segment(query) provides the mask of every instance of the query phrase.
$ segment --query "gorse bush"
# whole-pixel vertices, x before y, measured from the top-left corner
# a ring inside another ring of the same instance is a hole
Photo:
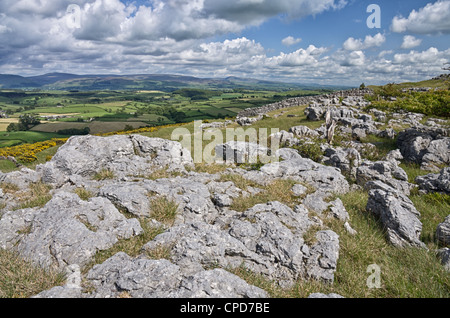
[[[53,147],[64,144],[68,139],[52,139],[47,141],[30,144],[24,144],[12,147],[0,148],[0,156],[5,157],[15,157],[19,162],[24,163],[29,163],[37,160],[36,154]]]
[[[380,110],[397,112],[404,111],[419,113],[429,116],[450,117],[450,90],[432,90],[425,92],[408,92],[406,93],[394,88],[389,89],[384,89],[377,94],[368,98],[371,102],[371,104],[367,109],[375,108]],[[389,97],[394,97],[397,99],[390,102]]]

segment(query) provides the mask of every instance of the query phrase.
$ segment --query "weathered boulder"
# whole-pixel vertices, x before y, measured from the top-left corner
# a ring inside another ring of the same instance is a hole
[[[122,135],[108,137],[86,136],[72,137],[59,149],[50,162],[38,166],[36,170],[41,173],[44,182],[58,184],[64,183],[72,175],[79,175],[83,177],[91,177],[103,170],[110,170],[117,178],[132,175],[142,175],[154,170],[166,167],[170,170],[180,169],[186,165],[192,165],[193,161],[190,152],[177,142],[156,138],[150,138],[139,135],[122,136]]]
[[[298,140],[300,139],[296,138],[292,132],[288,132],[284,130],[281,131],[273,134],[269,136],[270,140],[277,142],[280,145],[285,145],[289,146],[298,145],[300,141]]]
[[[343,148],[339,147],[335,148],[329,147],[324,151],[324,157],[322,160],[323,163],[330,166],[338,168],[342,171],[355,178],[356,178],[356,172],[357,168],[361,165],[362,161],[360,153],[354,148]]]
[[[379,161],[375,162],[367,161],[363,161],[356,171],[356,180],[358,184],[364,187],[367,182],[372,181],[378,180],[402,192],[407,195],[409,195],[411,190],[414,186],[408,182],[408,177],[406,173],[402,168],[398,166],[397,161]]]
[[[167,296],[167,298],[233,298],[244,298],[248,299],[261,298],[267,298],[269,297],[268,293],[261,289],[254,286],[250,285],[240,278],[222,269],[212,269],[214,270],[201,271],[191,276],[186,277],[182,280],[179,288],[171,292]]]
[[[450,194],[450,168],[449,167],[442,169],[440,173],[436,174],[429,174],[424,176],[420,176],[415,179],[416,183],[418,184],[420,189],[426,192],[437,192],[445,194]]]
[[[425,244],[420,241],[420,237],[422,229],[422,224],[419,219],[420,215],[409,198],[401,192],[387,185],[380,181],[372,181],[365,185],[370,189],[369,194],[369,198],[366,209],[377,217],[386,229],[387,238],[394,246],[401,247],[418,247],[425,248]]]
[[[306,108],[304,112],[308,120],[313,121],[318,121],[322,120],[326,112],[326,108],[320,106],[312,105],[307,108]]]
[[[21,170],[8,173],[0,173],[0,184],[11,184],[16,186],[21,189],[28,188],[29,184],[37,183],[41,180],[41,175],[37,172],[33,170],[26,168],[22,168]]]
[[[247,117],[238,117],[236,120],[237,123],[242,126],[247,126],[251,125],[256,122],[262,119],[262,115],[260,116],[251,118]]]
[[[441,263],[444,267],[446,271],[450,272],[450,248],[442,248],[437,251],[437,255],[438,257],[441,261]]]
[[[436,237],[440,244],[444,246],[450,246],[450,214],[443,222],[439,224],[436,230]]]
[[[421,164],[422,168],[428,170],[437,170],[436,165],[446,164],[450,164],[450,137],[448,137],[450,134],[449,129],[429,127],[421,125],[406,130],[398,134],[398,146],[405,160]]]
[[[309,256],[306,263],[308,277],[330,283],[334,282],[334,272],[336,271],[337,263],[339,256],[339,236],[334,232],[330,230],[316,232],[315,236],[317,241],[310,249]]]
[[[224,144],[220,144],[215,147],[216,157],[218,160],[228,162],[240,164],[245,163],[257,163],[262,157],[266,158],[269,154],[269,149],[265,147],[259,145],[255,143],[247,142],[242,142],[232,141]]]
[[[128,239],[143,232],[138,219],[128,219],[117,210],[111,202],[104,198],[97,197],[86,201],[81,200],[76,194],[61,192],[57,194],[41,209],[28,209],[8,212],[0,219],[0,247],[4,248],[15,249],[24,257],[43,267],[49,267],[53,266],[64,267],[69,264],[77,264],[81,266],[89,262],[96,252],[110,248],[121,239]]]
[[[296,126],[290,128],[289,132],[294,134],[297,137],[301,137],[299,138],[306,137],[319,137],[319,133],[314,130],[310,129],[309,127],[303,126]]]

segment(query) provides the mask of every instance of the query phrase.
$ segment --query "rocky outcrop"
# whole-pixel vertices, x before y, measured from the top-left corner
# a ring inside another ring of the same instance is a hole
[[[407,195],[409,195],[411,190],[415,186],[408,182],[408,177],[406,173],[402,168],[398,166],[397,162],[392,160],[388,161],[382,161],[372,162],[366,160],[361,163],[356,172],[356,180],[358,184],[364,187],[367,182],[372,181],[378,180],[398,190]]]
[[[162,139],[145,137],[140,135],[122,136],[100,137],[92,136],[72,137],[57,152],[50,162],[37,167],[37,172],[42,174],[42,180],[46,183],[50,183],[60,185],[68,181],[69,177],[75,175],[85,177],[92,177],[97,173],[107,170],[117,177],[135,176],[149,173],[154,170],[164,168],[171,170],[181,169],[185,166],[193,163],[189,150],[182,148],[181,143]]]
[[[274,103],[257,108],[249,108],[244,110],[237,115],[238,122],[242,118],[254,118],[268,113],[274,111],[286,108],[305,105],[316,105],[326,107],[333,105],[353,106],[358,107],[364,107],[368,105],[364,98],[364,96],[373,94],[373,91],[369,89],[353,89],[344,91],[334,92],[329,94],[314,96],[310,96],[293,98]],[[342,100],[342,103],[339,101]]]
[[[279,162],[267,164],[260,169],[261,173],[271,178],[289,178],[301,182],[310,184],[316,188],[327,192],[344,193],[349,192],[349,186],[348,182],[339,169],[333,167],[325,166],[308,159],[299,156],[291,159]]]
[[[170,229],[145,245],[143,249],[148,252],[162,247],[168,247],[171,252],[171,261],[189,271],[195,272],[202,268],[218,265],[223,268],[235,268],[244,266],[254,272],[268,277],[284,286],[291,285],[298,279],[309,273],[311,277],[328,281],[333,281],[338,257],[339,243],[338,236],[330,231],[326,234],[317,234],[320,242],[310,248],[303,240],[303,235],[313,223],[308,217],[306,208],[300,206],[293,210],[278,202],[272,202],[265,204],[260,204],[233,218],[225,230],[216,226],[204,223],[198,223],[184,224]],[[328,258],[327,262],[322,260]],[[333,236],[333,240],[328,239]]]
[[[263,298],[269,296],[267,292],[250,284],[232,273],[244,269],[284,287],[292,287],[300,280],[314,280],[333,285],[341,252],[341,237],[326,225],[343,226],[348,235],[358,234],[351,226],[350,215],[337,195],[356,189],[369,191],[367,211],[374,214],[386,230],[387,240],[397,247],[426,247],[420,240],[422,228],[419,213],[408,196],[415,185],[409,183],[407,174],[398,164],[416,150],[405,150],[409,141],[417,147],[421,163],[440,165],[446,159],[440,146],[445,145],[447,136],[441,125],[436,123],[433,128],[420,130],[431,138],[428,144],[421,144],[410,131],[399,138],[399,149],[391,152],[382,161],[363,160],[366,146],[376,150],[376,145],[352,141],[337,147],[321,144],[322,159],[318,162],[302,157],[296,147],[278,149],[274,154],[280,159],[264,165],[257,157],[269,155],[270,149],[246,142],[234,142],[218,145],[216,155],[227,163],[221,173],[200,173],[194,169],[191,155],[180,143],[137,135],[105,137],[73,137],[59,149],[53,159],[34,170],[26,169],[0,175],[0,182],[18,190],[16,194],[7,189],[0,189],[0,248],[12,249],[40,266],[64,269],[69,273],[67,283],[38,294],[35,298],[96,298],[119,297],[152,298],[189,298],[228,297]],[[386,113],[374,111],[369,115],[360,112],[366,104],[362,96],[337,95],[308,98],[308,111],[321,120],[324,110],[340,123],[341,133],[361,139],[364,134],[376,134],[385,138],[395,138],[395,131],[387,129],[380,131],[378,121],[387,119]],[[325,126],[313,130],[305,126],[296,126],[271,136],[285,147],[302,144],[325,136]],[[261,198],[274,181],[288,180],[290,201],[287,205],[278,201],[263,202],[241,210],[234,204],[241,200]],[[22,209],[14,197],[25,195],[31,185],[41,183],[51,188],[51,200],[41,206]],[[449,167],[439,173],[420,177],[416,180],[421,192],[449,193]],[[138,253],[118,252],[102,263],[86,269],[97,253],[115,247],[118,243],[134,238],[139,241]],[[168,201],[175,212],[170,222],[165,222],[154,215],[161,198]],[[435,229],[440,245],[449,245],[448,218]],[[273,106],[249,111],[247,118],[241,117],[240,125],[249,125]],[[311,294],[311,298],[341,298],[335,294]],[[448,250],[443,246],[441,256],[443,264],[448,264]],[[148,231],[159,231],[150,240],[141,243]],[[415,123],[421,118],[411,113],[406,120]],[[238,165],[250,161],[259,164],[249,167]],[[273,107],[288,107],[289,101]],[[89,194],[81,200],[83,190]],[[89,291],[82,287],[83,283],[89,285]],[[221,126],[215,123],[205,129]]]
[[[240,164],[245,163],[257,163],[262,157],[266,158],[269,154],[269,149],[261,146],[255,143],[233,141],[215,146],[216,158],[224,162]]]
[[[377,217],[386,229],[387,238],[394,246],[401,247],[418,247],[425,248],[425,244],[420,239],[422,228],[422,224],[419,219],[420,215],[409,198],[401,192],[379,181],[371,181],[366,186],[371,189],[369,192],[369,198],[366,209]]]
[[[406,130],[398,135],[398,146],[405,160],[420,164],[422,169],[427,170],[438,170],[437,166],[444,164],[449,165],[450,163],[450,129],[430,127],[421,125]]]
[[[436,174],[429,174],[424,176],[420,176],[416,178],[416,182],[421,190],[425,192],[437,192],[445,194],[450,194],[450,168],[448,167],[443,169],[442,169],[440,173]]]
[[[450,214],[443,222],[439,224],[436,230],[436,237],[439,243],[444,246],[450,246]]]

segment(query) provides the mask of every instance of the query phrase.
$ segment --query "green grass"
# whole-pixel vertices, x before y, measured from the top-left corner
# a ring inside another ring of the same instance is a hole
[[[43,269],[34,265],[30,262],[22,258],[15,252],[0,249],[0,298],[28,298],[53,287],[63,285],[65,282],[65,274],[59,271],[47,269]]]
[[[15,145],[26,143],[33,143],[45,141],[54,138],[66,138],[66,136],[59,135],[55,133],[44,132],[30,131],[22,131],[18,132],[0,132],[0,147],[4,147],[11,146],[10,142],[16,143]]]

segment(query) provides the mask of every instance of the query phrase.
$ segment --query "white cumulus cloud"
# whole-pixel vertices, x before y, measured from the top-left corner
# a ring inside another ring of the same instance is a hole
[[[300,38],[295,38],[291,36],[288,36],[282,40],[282,44],[286,46],[291,46],[299,43],[303,40]]]
[[[386,37],[383,34],[379,33],[374,36],[367,35],[364,40],[360,39],[355,39],[352,37],[349,38],[344,42],[343,47],[345,50],[352,51],[357,51],[367,49],[373,47],[379,47],[386,41]]]
[[[410,49],[421,45],[422,41],[421,39],[418,39],[413,36],[409,35],[405,36],[404,36],[402,45],[401,46],[402,49]]]
[[[450,0],[441,0],[434,3],[429,3],[424,7],[417,11],[413,10],[407,18],[400,16],[394,17],[391,26],[391,31],[398,33],[408,32],[416,34],[434,34],[441,33],[450,34]]]

